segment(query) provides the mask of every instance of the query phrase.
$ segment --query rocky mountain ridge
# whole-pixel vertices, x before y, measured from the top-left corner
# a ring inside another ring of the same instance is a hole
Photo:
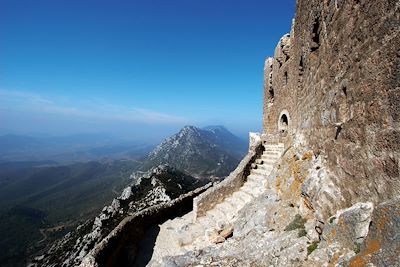
[[[142,168],[145,170],[152,166],[156,166],[160,164],[167,164],[196,177],[206,179],[211,178],[221,178],[228,175],[237,165],[247,149],[247,144],[242,140],[235,136],[222,126],[210,126],[202,129],[192,126],[184,126],[180,132],[166,139],[151,152],[149,154]]]

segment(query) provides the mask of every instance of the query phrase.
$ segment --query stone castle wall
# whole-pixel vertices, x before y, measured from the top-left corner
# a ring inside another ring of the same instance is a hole
[[[282,38],[279,42],[273,58],[268,58],[265,63],[264,108],[264,133],[269,134],[281,133],[282,136],[313,151],[315,155],[323,157],[330,176],[329,180],[338,188],[340,193],[326,197],[337,208],[347,207],[356,202],[369,200],[377,203],[400,194],[399,164],[400,154],[400,11],[400,0],[379,1],[363,0],[298,0],[295,21],[290,33]]]

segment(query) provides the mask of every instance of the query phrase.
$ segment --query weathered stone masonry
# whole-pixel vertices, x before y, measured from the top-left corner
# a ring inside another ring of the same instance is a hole
[[[280,133],[289,143],[295,140],[325,158],[333,183],[340,189],[341,195],[331,196],[329,200],[338,208],[347,207],[358,201],[370,200],[376,203],[392,198],[400,192],[399,170],[400,146],[400,74],[400,17],[400,0],[379,1],[355,0],[333,0],[329,1],[311,0],[298,0],[295,21],[290,33],[282,38],[276,48],[274,58],[268,58],[265,63],[264,106],[264,133],[271,134]]]

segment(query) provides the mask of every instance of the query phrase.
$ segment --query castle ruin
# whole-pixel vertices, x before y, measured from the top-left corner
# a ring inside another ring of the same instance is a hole
[[[398,195],[400,191],[399,171],[400,145],[399,69],[400,65],[399,60],[400,50],[399,1],[322,1],[313,0],[309,1],[297,1],[296,18],[290,33],[283,36],[276,47],[274,57],[266,59],[264,71],[264,103],[263,126],[265,134],[277,134],[285,140],[287,146],[296,143],[323,157],[331,176],[328,180],[336,186],[338,194],[314,200],[316,206],[324,210],[325,215],[331,214],[337,209],[347,207],[358,201],[370,201],[377,203],[390,199]]]

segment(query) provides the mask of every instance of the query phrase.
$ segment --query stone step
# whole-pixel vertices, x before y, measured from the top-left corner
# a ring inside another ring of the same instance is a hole
[[[195,212],[191,211],[187,213],[181,217],[182,219],[186,221],[191,222],[193,217],[194,213]]]
[[[263,180],[249,180],[241,187],[248,188],[259,188],[263,186],[263,182],[264,178]]]
[[[197,219],[196,223],[200,224],[204,229],[208,229],[212,227],[215,227],[216,226],[216,222],[214,222],[213,218],[211,218],[206,216],[202,216]]]
[[[280,157],[281,153],[279,152],[265,151],[264,151],[262,155],[263,156],[269,156]]]
[[[181,247],[189,245],[193,243],[194,239],[192,235],[189,231],[181,231],[178,235],[178,243]]]
[[[264,148],[264,151],[262,152],[274,152],[281,153],[285,150],[278,148]]]
[[[262,180],[247,180],[242,187],[260,187],[262,183]]]
[[[263,155],[262,155],[261,157],[264,161],[265,162],[272,162],[274,163],[281,157],[279,156]]]
[[[194,215],[193,212],[190,212],[181,217],[184,220],[180,221],[180,225],[186,226],[184,225],[191,225],[189,224],[193,223],[193,219]]]
[[[277,160],[277,158],[273,157],[266,156],[262,156],[263,164],[275,165],[275,164]]]
[[[253,198],[253,196],[251,194],[244,192],[240,190],[232,194],[233,197],[241,199],[243,202],[243,206],[247,203],[251,201]]]
[[[252,199],[256,198],[258,195],[253,188],[246,187],[242,187],[240,191],[244,193],[246,193],[250,195],[251,195]]]
[[[272,152],[281,153],[285,150],[282,149],[276,148],[264,148],[264,151],[262,152]]]
[[[226,221],[227,219],[227,218],[226,214],[222,211],[214,207],[214,208],[206,212],[206,216],[210,216],[215,222],[216,224],[219,221]]]
[[[262,169],[252,169],[251,171],[251,175],[259,175],[265,177],[269,176],[270,172],[271,174],[272,169],[266,169],[268,170]]]
[[[285,148],[285,145],[281,143],[277,144],[267,144],[263,146],[266,148],[268,147],[269,148],[277,148],[275,147],[281,148]]]
[[[268,171],[272,171],[274,167],[274,165],[270,164],[260,164],[262,165],[257,165],[257,168],[255,169],[260,169]]]
[[[266,181],[267,183],[267,177],[258,175],[254,175],[252,174],[247,177],[247,181],[250,181],[255,183],[258,184],[259,187],[263,187],[264,189],[265,185]]]
[[[220,210],[225,213],[227,218],[229,221],[233,219],[236,215],[236,211],[238,207],[239,206],[234,206],[230,203],[232,202],[225,201],[223,202],[218,204],[214,207]]]
[[[170,250],[168,254],[171,254],[175,256],[183,255],[187,253],[190,249],[189,250],[184,247],[180,247],[180,245],[179,245],[177,240],[174,241],[178,244],[176,246],[175,244],[173,250]]]
[[[246,204],[246,200],[235,195],[236,196],[233,196],[226,198],[224,202],[227,203],[229,203],[233,208],[234,206],[234,210],[242,209],[241,208]]]
[[[247,185],[245,184],[240,190],[240,191],[245,192],[255,197],[263,193],[264,189],[263,185],[261,184],[257,184],[257,186],[251,185]]]
[[[273,168],[275,164],[275,161],[274,164],[271,160],[271,162],[264,162],[261,164],[257,164],[253,163],[251,166],[251,169],[269,169],[267,168],[273,169]]]
[[[270,154],[271,155],[280,155],[283,153],[280,151],[271,151],[267,150],[262,153],[264,155]]]
[[[193,239],[204,236],[205,232],[205,230],[204,226],[199,223],[195,223],[191,225],[190,226],[189,230],[192,235]]]
[[[263,160],[261,159],[256,159],[255,162],[257,164],[263,164]]]
[[[285,151],[282,149],[264,149],[263,153],[267,153],[269,152],[273,153],[277,153],[281,154]]]
[[[174,223],[176,219],[175,217],[174,219],[170,219],[166,220],[163,224],[164,225],[167,227],[171,227]]]
[[[266,144],[265,143],[264,148],[277,148],[284,149],[284,144]]]
[[[274,164],[275,166],[276,160],[275,158],[272,158],[268,160],[263,160],[263,163],[261,164],[255,164],[258,166],[272,166],[273,168]]]
[[[283,154],[280,152],[276,152],[267,151],[263,152],[262,156],[270,156],[279,157]]]
[[[247,178],[247,181],[253,180],[252,181],[261,183],[262,182],[266,179],[265,178],[263,175],[254,174],[250,174]]]
[[[183,217],[178,217],[173,220],[172,219],[173,227],[174,228],[178,231],[182,229],[187,225],[191,223],[191,220],[187,220],[182,218]]]

